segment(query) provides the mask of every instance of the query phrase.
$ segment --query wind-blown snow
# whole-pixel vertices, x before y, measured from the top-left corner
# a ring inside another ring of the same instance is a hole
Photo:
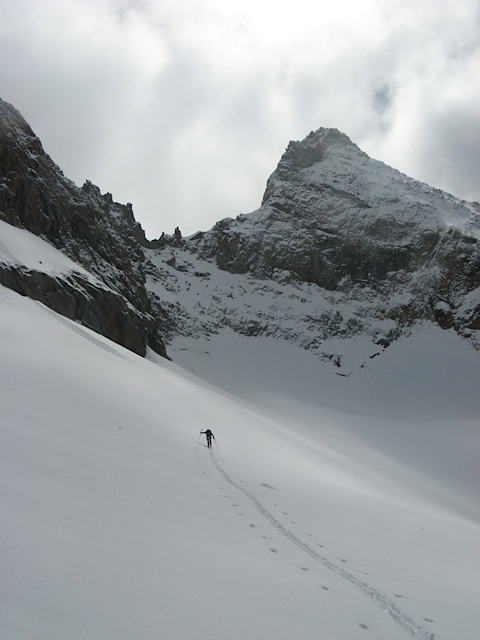
[[[340,371],[311,353],[273,338],[243,338],[225,328],[199,339],[178,337],[170,346],[171,363],[151,353],[146,360],[6,288],[0,288],[0,420],[2,565],[0,637],[6,640],[144,640],[149,639],[256,640],[260,638],[324,640],[399,639],[478,640],[480,588],[479,416],[479,354],[454,333],[426,324],[395,342],[378,357],[367,357],[368,348],[353,341],[342,346],[352,370]],[[66,272],[73,264],[17,229],[4,246],[2,261],[38,263]],[[218,446],[209,451],[199,431],[211,427]]]

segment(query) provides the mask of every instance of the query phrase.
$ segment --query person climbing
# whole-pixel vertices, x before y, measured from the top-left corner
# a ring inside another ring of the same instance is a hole
[[[207,446],[210,448],[212,445],[212,436],[215,441],[215,437],[210,429],[205,430],[207,431],[202,431],[199,433],[204,434],[205,434],[207,439]]]

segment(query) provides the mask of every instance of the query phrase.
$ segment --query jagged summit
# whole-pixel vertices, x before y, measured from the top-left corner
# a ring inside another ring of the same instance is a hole
[[[447,243],[453,252],[464,233],[474,241],[480,236],[478,209],[449,195],[412,179],[365,154],[342,133],[331,129],[320,129],[299,142],[291,142],[275,170],[268,180],[261,208],[247,216],[243,215],[234,220],[222,220],[204,240],[203,255],[210,257],[215,255],[220,266],[233,272],[248,272],[264,277],[273,277],[277,271],[288,272],[292,278],[315,283],[322,287],[334,289],[347,278],[352,282],[373,284],[385,278],[389,273],[402,271],[411,272],[427,265],[432,257]]]
[[[360,154],[365,155],[358,146],[353,143],[347,135],[336,129],[328,128],[322,128],[311,132],[301,141],[290,141],[277,167],[277,173],[294,169],[306,168],[320,162],[333,153],[339,154],[344,150],[355,151]]]
[[[472,216],[471,205],[437,189],[431,188],[368,156],[344,134],[334,129],[321,129],[311,133],[302,142],[291,142],[275,170],[268,180],[262,205],[288,212],[298,219],[307,219],[315,223],[317,227],[322,224],[338,232],[347,229],[362,231],[369,237],[391,243],[407,243],[411,240],[412,230],[423,232],[440,232],[450,227],[456,227],[463,231],[469,225],[470,231],[478,234],[478,216]]]

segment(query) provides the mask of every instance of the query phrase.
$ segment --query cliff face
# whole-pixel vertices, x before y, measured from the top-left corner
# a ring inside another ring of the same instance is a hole
[[[19,113],[10,105],[0,100],[0,219],[42,237],[97,277],[105,286],[100,289],[78,276],[74,288],[62,278],[53,279],[47,274],[28,272],[23,269],[2,269],[1,282],[23,294],[44,302],[59,312],[86,325],[143,356],[147,345],[165,356],[165,348],[145,288],[145,276],[142,267],[145,258],[141,243],[147,244],[142,230],[134,218],[131,205],[124,206],[114,202],[110,194],[102,195],[97,187],[88,182],[80,189],[67,179],[43,149],[42,144]]]

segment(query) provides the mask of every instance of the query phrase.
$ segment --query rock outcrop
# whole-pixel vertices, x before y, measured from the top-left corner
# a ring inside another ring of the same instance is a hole
[[[0,100],[0,218],[17,227],[24,228],[45,239],[97,277],[105,286],[100,289],[87,282],[77,282],[74,287],[64,281],[54,280],[45,274],[21,271],[15,274],[4,267],[0,280],[3,284],[43,302],[55,310],[84,324],[143,356],[148,345],[162,355],[166,355],[160,329],[145,288],[145,275],[142,266],[145,259],[142,245],[148,246],[143,230],[135,220],[131,205],[122,205],[114,202],[110,194],[101,195],[99,188],[87,181],[81,189],[67,179],[43,149],[42,144],[16,109]]]

